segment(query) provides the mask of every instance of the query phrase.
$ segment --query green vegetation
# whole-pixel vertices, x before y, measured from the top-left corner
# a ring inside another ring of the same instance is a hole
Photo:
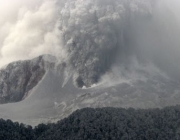
[[[28,126],[14,122],[14,123],[10,120],[0,120],[0,140],[180,140],[180,105],[175,107],[169,107],[162,109],[137,110],[133,109],[111,108],[105,108],[97,109],[87,108],[75,111],[72,115],[60,121],[55,124],[40,124],[33,129],[31,126]]]

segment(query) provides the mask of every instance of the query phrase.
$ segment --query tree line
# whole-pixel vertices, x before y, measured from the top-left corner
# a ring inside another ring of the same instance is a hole
[[[119,108],[96,108],[98,109],[90,108],[86,108],[78,110],[73,113],[68,117],[55,123],[45,124],[40,124],[33,128],[31,126],[16,122],[12,122],[11,120],[6,120],[0,119],[0,140],[180,140],[180,106],[176,106],[172,107],[167,107],[163,109],[149,109],[145,110],[141,109],[135,109],[131,108],[127,109]]]

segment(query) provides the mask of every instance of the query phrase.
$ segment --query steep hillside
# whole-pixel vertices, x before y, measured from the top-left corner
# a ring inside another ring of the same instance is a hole
[[[38,83],[41,80],[48,69],[52,69],[55,65],[55,61],[56,61],[55,57],[46,55],[42,56],[40,56],[31,60],[19,61],[8,64],[7,66],[0,70],[0,104],[4,103],[21,101],[22,100],[27,97],[30,92]]]

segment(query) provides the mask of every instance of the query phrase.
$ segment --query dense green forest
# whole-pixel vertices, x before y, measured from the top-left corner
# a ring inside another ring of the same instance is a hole
[[[60,121],[55,124],[40,124],[34,128],[17,122],[13,122],[10,120],[6,120],[0,119],[0,140],[180,140],[180,106],[173,107],[169,107],[162,109],[137,110],[130,108],[131,109],[113,108],[101,108],[97,109],[87,108],[76,111],[67,118]]]

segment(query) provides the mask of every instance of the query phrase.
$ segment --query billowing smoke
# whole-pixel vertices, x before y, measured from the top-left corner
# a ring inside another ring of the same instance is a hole
[[[59,26],[59,3],[55,0],[31,0],[33,1],[25,0],[15,0],[17,1],[8,0],[6,1],[0,0],[0,18],[1,16],[0,23],[0,67],[10,62],[21,59],[29,59],[38,56],[42,54],[51,54],[61,56],[63,55],[63,51],[61,48],[61,33],[58,28]]]
[[[143,72],[148,69],[158,69],[157,71],[173,79],[180,79],[180,54],[180,18],[178,13],[180,12],[180,2],[177,0],[96,0],[35,0],[30,1],[26,0],[17,0],[16,2],[8,0],[6,2],[0,0],[0,66],[15,60],[31,58],[43,54],[48,53],[57,56],[60,61],[66,61],[67,65],[71,67],[75,73],[78,86],[90,86],[98,81],[102,75],[110,71],[114,71],[121,75],[126,76],[135,72],[139,71]]]
[[[110,69],[116,58],[116,56],[120,55],[120,59],[129,59],[129,53],[135,48],[130,48],[131,42],[131,26],[132,22],[138,18],[140,19],[149,18],[152,12],[152,3],[148,1],[137,1],[117,0],[113,1],[107,0],[88,0],[84,1],[80,0],[73,1],[67,1],[64,7],[61,11],[61,22],[60,29],[63,33],[63,41],[69,55],[70,55],[69,60],[70,62],[77,71],[78,75],[77,82],[81,86],[85,85],[89,86],[98,81],[101,75],[108,71]]]
[[[63,41],[69,55],[70,62],[77,71],[79,75],[77,79],[80,85],[91,85],[99,80],[100,76],[111,69],[114,65],[119,68],[115,70],[119,74],[126,76],[131,73],[136,73],[136,71],[151,69],[155,67],[160,70],[160,73],[166,74],[171,77],[175,78],[179,77],[179,47],[180,43],[179,38],[180,34],[178,13],[179,2],[176,0],[172,1],[150,0],[108,0],[87,0],[83,1],[79,0],[67,1],[61,12],[61,24],[60,29],[63,33]]]

